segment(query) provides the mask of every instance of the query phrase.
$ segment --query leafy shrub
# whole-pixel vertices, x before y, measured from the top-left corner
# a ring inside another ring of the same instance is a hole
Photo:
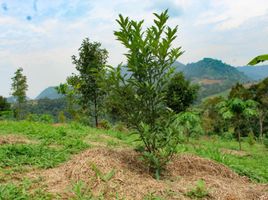
[[[109,121],[107,120],[103,120],[105,119],[101,120],[98,124],[98,128],[106,129],[106,130],[111,128],[111,125]]]
[[[9,120],[14,119],[14,115],[13,111],[0,111],[0,120]]]
[[[118,122],[118,123],[114,125],[113,129],[117,131],[124,132],[128,132],[129,131],[126,125],[124,125],[126,124],[122,122]]]
[[[199,180],[196,182],[196,186],[186,193],[187,196],[191,198],[203,198],[210,195],[209,194],[209,193],[206,187],[206,185],[204,181],[203,180]]]
[[[268,137],[264,138],[263,143],[267,149],[268,147],[268,138],[266,138]]]
[[[26,120],[32,122],[38,122],[49,123],[53,123],[54,121],[54,119],[52,115],[46,114],[41,115],[35,114],[29,114],[26,116]]]
[[[223,139],[229,141],[234,139],[234,137],[233,132],[227,131],[228,132],[224,132],[222,136]]]
[[[66,121],[66,118],[64,112],[62,111],[60,111],[58,115],[58,122],[63,123],[67,122]]]
[[[247,140],[248,144],[252,146],[253,145],[256,143],[254,133],[251,131],[248,135]]]

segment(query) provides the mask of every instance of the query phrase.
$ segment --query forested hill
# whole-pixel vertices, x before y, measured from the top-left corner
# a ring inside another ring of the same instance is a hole
[[[265,78],[268,77],[268,65],[262,65],[260,66],[249,66],[237,67],[237,69],[245,74],[249,77],[254,80],[260,80]]]
[[[215,94],[222,92],[232,87],[236,82],[245,83],[251,81],[251,78],[250,78],[236,68],[230,65],[223,63],[222,61],[210,58],[205,58],[195,63],[190,63],[185,65],[179,62],[174,62],[174,66],[177,72],[180,71],[184,73],[187,79],[192,81],[201,85],[201,89],[199,94],[200,98],[206,97]],[[57,93],[56,89],[53,87],[48,87],[39,94],[35,99],[42,99],[46,98],[51,99],[56,99],[62,97],[61,95]],[[122,68],[122,73],[127,75],[127,78],[129,75],[125,68]]]
[[[195,63],[190,63],[184,66],[178,62],[174,64],[177,70],[183,72],[187,78],[201,85],[201,88],[199,93],[199,97],[202,98],[215,94],[219,93],[228,89],[238,82],[243,83],[252,81],[252,79],[244,74],[244,73],[239,71],[236,67],[223,63],[222,61],[210,58],[205,58]]]
[[[62,97],[62,95],[58,94],[57,89],[56,91],[55,87],[49,87],[45,89],[35,98],[36,100],[48,98],[49,99],[57,99]]]

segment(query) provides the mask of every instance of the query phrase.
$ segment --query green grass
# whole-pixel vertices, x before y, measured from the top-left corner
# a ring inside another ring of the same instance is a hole
[[[25,173],[35,169],[43,169],[52,168],[70,159],[72,155],[94,146],[101,144],[110,148],[125,147],[130,147],[134,148],[138,146],[140,142],[136,142],[137,136],[112,130],[102,130],[88,127],[75,123],[67,124],[63,126],[55,127],[49,124],[23,121],[16,122],[12,121],[0,121],[0,137],[4,135],[18,135],[26,138],[32,142],[25,144],[20,143],[8,144],[4,144],[0,145],[0,199],[54,199],[40,189],[36,190],[31,189],[31,183],[25,182],[22,177]],[[240,174],[248,177],[257,182],[268,183],[268,150],[262,145],[257,143],[252,146],[245,142],[242,143],[243,152],[247,155],[244,156],[227,154],[222,152],[222,149],[238,150],[238,143],[233,140],[225,140],[218,137],[205,137],[198,139],[191,139],[189,143],[181,144],[178,148],[178,152],[183,153],[190,153],[214,160],[224,164]]]

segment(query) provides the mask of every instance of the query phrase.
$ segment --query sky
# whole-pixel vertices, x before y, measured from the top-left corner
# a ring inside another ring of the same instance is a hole
[[[135,20],[145,20],[144,27],[150,26],[153,22],[154,17],[152,13],[159,13],[168,8],[170,17],[168,24],[172,27],[179,25],[178,37],[174,43],[176,47],[181,46],[185,53],[177,60],[183,63],[195,62],[205,57],[216,58],[234,66],[243,66],[252,58],[260,54],[268,53],[268,0],[22,0],[0,0],[0,95],[10,96],[11,80],[17,68],[22,67],[27,78],[29,87],[27,94],[30,98],[35,98],[41,91],[49,86],[55,86],[65,81],[67,76],[75,72],[75,67],[72,63],[71,56],[76,55],[83,39],[87,37],[92,41],[102,42],[102,47],[107,49],[109,53],[108,64],[115,66],[126,61],[124,54],[126,50],[115,37],[113,31],[120,29],[115,21],[120,13]]]

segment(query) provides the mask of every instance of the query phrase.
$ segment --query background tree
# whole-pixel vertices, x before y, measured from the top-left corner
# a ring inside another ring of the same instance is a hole
[[[15,76],[12,79],[12,97],[13,95],[16,99],[15,116],[15,117],[20,119],[22,114],[22,106],[26,101],[26,91],[28,90],[27,79],[25,75],[23,75],[23,70],[24,69],[20,68],[15,72]]]
[[[200,86],[196,85],[192,85],[190,81],[186,80],[182,72],[179,73],[176,73],[171,79],[169,83],[168,83],[166,96],[167,106],[177,113],[184,111],[197,99],[197,92]]]
[[[107,50],[101,48],[101,44],[97,42],[90,42],[88,38],[83,40],[83,41],[79,50],[79,55],[78,57],[74,55],[72,57],[73,62],[76,66],[76,68],[79,73],[78,75],[74,75],[68,79],[77,80],[71,83],[71,85],[78,90],[79,94],[80,102],[82,104],[83,108],[89,111],[90,115],[94,117],[96,127],[98,127],[98,119],[100,114],[100,110],[104,95],[104,91],[102,90],[100,85],[105,74],[105,66],[107,62],[108,54]]]
[[[232,120],[232,122],[235,128],[236,133],[237,133],[239,145],[239,149],[241,150],[241,127],[245,121],[246,119],[248,123],[251,117],[255,117],[258,115],[257,108],[257,102],[256,102],[252,100],[248,100],[244,101],[238,98],[228,100],[224,101],[219,104],[218,105],[219,111],[222,115],[224,119],[228,120]]]
[[[160,173],[164,166],[169,161],[176,150],[179,140],[176,127],[174,122],[176,118],[166,104],[165,97],[166,99],[167,88],[170,78],[174,71],[172,65],[182,53],[181,48],[172,48],[172,42],[176,39],[177,27],[173,28],[166,26],[168,18],[167,10],[159,15],[154,13],[156,18],[153,25],[144,31],[142,29],[143,21],[138,22],[131,20],[128,17],[124,18],[121,14],[117,21],[120,26],[120,30],[114,32],[117,39],[129,50],[126,54],[127,62],[126,68],[129,73],[129,78],[124,78],[120,72],[120,68],[112,71],[110,76],[113,83],[110,88],[112,91],[116,92],[118,98],[122,98],[132,111],[130,113],[128,109],[122,111],[127,116],[128,122],[137,132],[144,145],[144,158],[148,164],[151,171],[154,171],[157,177],[159,178]],[[122,88],[129,91],[127,96],[121,96]]]
[[[180,130],[187,139],[187,142],[189,142],[190,137],[193,136],[197,136],[203,133],[203,130],[201,124],[201,120],[198,114],[193,112],[188,111],[186,112],[179,113],[176,122],[178,127],[180,127]]]
[[[6,111],[10,110],[10,105],[7,101],[7,99],[1,96],[0,97],[0,113],[2,111]]]

